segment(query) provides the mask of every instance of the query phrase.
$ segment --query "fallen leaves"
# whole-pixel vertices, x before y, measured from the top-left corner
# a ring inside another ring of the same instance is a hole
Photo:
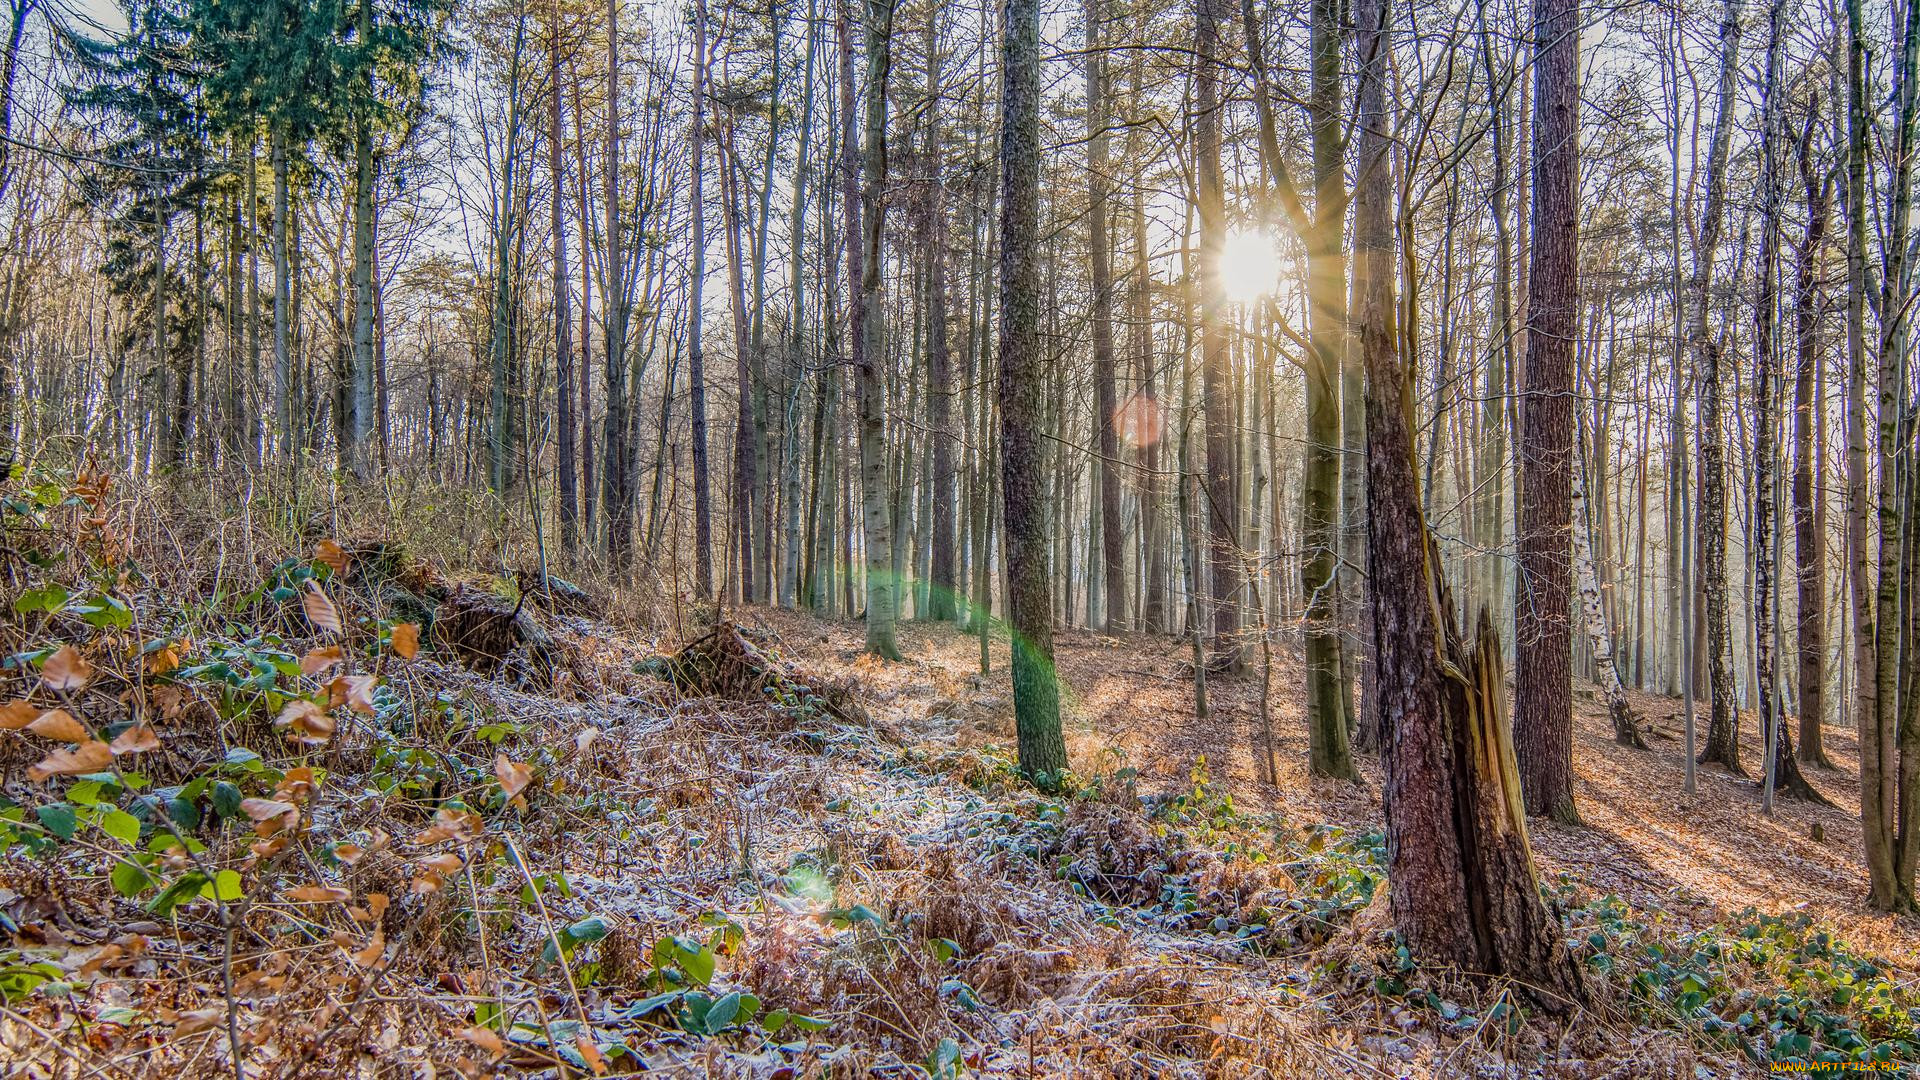
[[[351,898],[351,891],[345,887],[309,884],[289,888],[283,891],[283,897],[297,903],[334,903],[343,902]]]
[[[277,833],[294,829],[298,825],[299,809],[295,804],[277,799],[248,798],[241,801],[239,808],[244,815],[254,822],[256,835],[263,838],[272,837]]]
[[[336,728],[336,721],[327,711],[308,699],[296,698],[288,701],[274,721],[275,728],[283,731],[289,740],[309,745],[322,745],[330,740]]]
[[[83,688],[93,675],[92,667],[71,644],[66,644],[47,657],[41,672],[42,681],[48,688],[57,692],[70,692]]]
[[[25,699],[19,699],[0,707],[0,730],[17,730],[25,727],[40,715],[41,709]]]
[[[513,762],[504,752],[496,755],[493,766],[495,775],[509,801],[516,799],[532,780],[532,770],[527,764]]]
[[[340,544],[331,539],[322,539],[316,546],[314,558],[329,567],[337,577],[345,575],[350,564],[350,557]]]
[[[417,894],[428,894],[439,891],[444,885],[447,878],[461,869],[465,864],[459,855],[449,852],[423,860],[420,870],[411,883],[411,890]]]
[[[174,1022],[172,1037],[178,1039],[212,1029],[223,1020],[225,1013],[224,1008],[212,1007],[179,1013]]]
[[[505,1043],[498,1033],[489,1028],[475,1025],[458,1032],[459,1038],[497,1058],[506,1052]]]
[[[413,843],[420,846],[427,846],[451,840],[464,844],[478,839],[484,833],[484,826],[478,814],[472,811],[449,807],[443,807],[436,811],[434,824],[423,831],[414,838]]]
[[[144,724],[137,724],[122,731],[110,744],[110,751],[115,757],[132,753],[140,753],[158,749],[160,744],[157,734],[151,727]]]
[[[390,647],[394,653],[404,659],[412,660],[419,650],[419,627],[417,623],[403,622],[392,625],[390,633]]]
[[[28,731],[41,737],[67,743],[84,743],[93,737],[88,729],[65,710],[56,709],[44,712],[26,726]]]
[[[303,675],[312,676],[325,671],[341,663],[344,659],[344,652],[341,646],[336,644],[312,649],[303,655],[300,661],[300,670]]]
[[[370,675],[339,675],[328,684],[329,708],[336,708],[344,705],[353,711],[368,715],[374,715],[373,693],[378,684],[377,677]]]
[[[308,620],[318,628],[329,633],[337,634],[341,632],[342,624],[340,615],[334,603],[314,584],[302,597],[302,608]]]
[[[74,775],[104,771],[110,768],[113,756],[108,744],[98,740],[89,740],[69,749],[57,750],[28,769],[29,780],[39,782],[56,775]]]
[[[145,661],[148,672],[154,675],[163,675],[180,667],[181,659],[179,648],[173,645],[166,645],[148,654]]]

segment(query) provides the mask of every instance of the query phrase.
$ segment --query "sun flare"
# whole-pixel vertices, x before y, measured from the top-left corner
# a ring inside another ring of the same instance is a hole
[[[1218,270],[1223,291],[1229,300],[1236,303],[1249,303],[1274,294],[1279,286],[1282,268],[1282,262],[1276,239],[1268,231],[1253,229],[1236,229],[1229,232],[1224,239],[1220,254]]]

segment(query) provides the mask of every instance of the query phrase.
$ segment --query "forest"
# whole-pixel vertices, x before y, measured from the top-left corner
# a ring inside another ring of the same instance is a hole
[[[743,1077],[1671,1077],[1920,1073],[1920,375],[1913,322],[1920,295],[1920,13],[1907,0],[953,0],[8,0],[0,73],[0,1074],[37,1078],[665,1075]]]

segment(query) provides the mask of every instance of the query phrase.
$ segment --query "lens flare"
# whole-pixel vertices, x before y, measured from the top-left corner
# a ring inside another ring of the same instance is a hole
[[[1113,423],[1118,438],[1129,447],[1143,448],[1157,444],[1163,436],[1165,425],[1164,411],[1150,394],[1135,392],[1114,412]]]

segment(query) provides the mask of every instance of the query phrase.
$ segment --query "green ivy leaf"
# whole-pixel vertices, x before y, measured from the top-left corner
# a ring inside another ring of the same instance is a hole
[[[572,944],[588,943],[598,941],[606,937],[612,928],[601,916],[592,916],[572,924],[565,929],[563,936]]]
[[[227,781],[219,781],[213,788],[212,803],[215,813],[222,818],[230,818],[238,814],[243,795],[239,786]]]

